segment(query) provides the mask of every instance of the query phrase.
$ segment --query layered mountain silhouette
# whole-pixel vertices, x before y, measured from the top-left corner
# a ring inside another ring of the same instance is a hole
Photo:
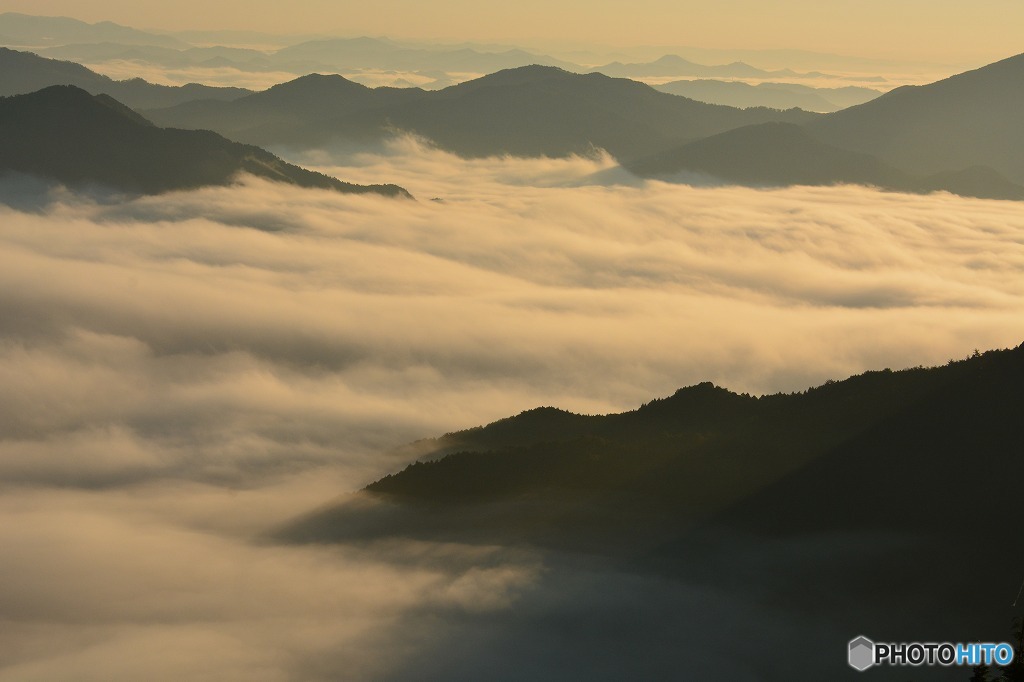
[[[77,43],[40,49],[37,54],[50,58],[92,63],[99,63],[111,61],[130,61],[173,68],[201,67],[218,68],[226,67],[253,72],[275,71],[276,67],[266,53],[255,49],[220,46],[174,48],[152,45],[130,45],[114,42]]]
[[[469,47],[413,47],[378,38],[345,38],[308,41],[279,50],[272,55],[272,62],[280,68],[303,73],[320,70],[350,70],[372,68],[411,72],[426,71],[485,73],[535,64],[578,70],[577,66],[566,61],[513,48],[496,51],[486,51]]]
[[[727,182],[759,186],[864,184],[890,190],[917,192],[946,191],[967,196],[1015,200],[1024,198],[1024,157],[1017,153],[1024,145],[1024,133],[1017,120],[1023,103],[1024,54],[926,86],[900,88],[869,102],[822,116],[797,109],[739,108],[705,103],[658,91],[642,83],[595,73],[580,74],[538,65],[509,69],[433,92],[415,88],[369,88],[339,76],[311,74],[257,93],[195,86],[168,88],[136,80],[116,82],[75,65],[2,49],[0,61],[11,67],[0,71],[0,91],[18,91],[53,81],[74,83],[94,92],[105,92],[142,110],[160,126],[212,130],[244,144],[318,149],[339,140],[374,144],[402,131],[425,137],[441,148],[468,157],[508,154],[523,156],[565,156],[605,149],[638,175],[689,182]],[[178,102],[170,107],[148,108],[145,104]],[[384,49],[369,40],[366,49]]]
[[[316,146],[335,138],[379,139],[400,129],[426,137],[444,149],[466,156],[498,155],[555,156],[591,153],[599,147],[622,159],[636,159],[671,146],[749,124],[771,121],[806,122],[815,116],[799,110],[739,109],[702,103],[656,91],[643,83],[596,74],[575,74],[556,68],[536,65],[503,71],[433,92],[414,89],[367,88],[336,76],[309,76],[227,103],[194,102],[146,114],[161,125],[213,129],[230,137],[255,144]]]
[[[693,62],[676,55],[666,55],[652,62],[636,63],[613,62],[593,69],[591,71],[603,73],[610,76],[631,78],[675,76],[750,78],[759,78],[779,76],[793,76],[800,75],[790,70],[766,71],[742,62],[737,62],[721,65],[706,65]]]
[[[247,72],[265,72],[280,71],[297,74],[316,72],[357,72],[365,70],[382,70],[424,74],[434,72],[444,74],[463,73],[478,74],[533,64],[540,64],[580,71],[585,69],[569,62],[516,48],[488,49],[467,46],[457,47],[415,47],[380,38],[359,37],[312,40],[270,51],[220,46],[191,47],[183,45],[169,46],[165,43],[144,44],[106,39],[81,40],[42,48],[41,54],[49,57],[94,63],[121,60],[129,60],[168,68],[201,67],[231,68]],[[18,43],[34,46],[43,43]]]
[[[167,107],[194,100],[232,100],[252,93],[247,89],[228,87],[213,87],[194,83],[176,87],[149,83],[139,78],[117,81],[97,73],[77,63],[41,57],[30,52],[17,51],[0,47],[0,96],[26,94],[54,85],[73,85],[94,94],[107,94],[134,109],[143,109]]]
[[[869,101],[881,95],[880,91],[862,87],[850,86],[838,88],[817,88],[794,83],[773,83],[769,82],[750,85],[742,81],[706,80],[680,80],[654,86],[660,91],[691,98],[699,101],[743,108],[759,106],[778,109],[798,108],[819,113],[828,113]]]
[[[0,99],[0,172],[13,172],[37,176],[73,186],[101,186],[128,193],[151,193],[231,183],[240,173],[309,188],[322,188],[349,193],[377,193],[389,196],[409,196],[405,190],[394,185],[357,186],[289,164],[257,147],[236,143],[208,131],[191,131],[159,128],[129,108],[106,95],[93,95],[75,86],[53,86],[34,93]]]
[[[264,145],[322,146],[336,139],[379,140],[400,130],[415,133],[463,157],[505,154],[528,156],[563,156],[605,149],[639,175],[694,181],[695,174],[708,180],[767,186],[859,183],[891,190],[918,192],[947,191],[967,196],[1015,200],[1024,198],[1024,160],[1016,151],[1024,147],[1023,130],[1016,122],[1024,100],[1018,85],[1024,71],[1023,55],[927,86],[897,89],[870,102],[822,116],[800,110],[744,109],[703,103],[657,91],[641,83],[594,73],[581,75],[550,67],[534,66],[505,70],[432,93],[416,89],[366,88],[336,76],[309,76],[230,102],[192,102],[147,113],[162,125],[212,129],[242,141]],[[766,123],[790,123],[801,127],[770,125]]]
[[[901,191],[924,192],[943,190],[966,196],[1018,200],[1024,198],[1024,161],[1018,152],[1024,148],[1024,129],[1017,123],[1024,103],[1024,54],[929,85],[898,88],[874,100],[805,122],[802,133],[785,126],[759,126],[682,146],[625,165],[642,175],[691,181],[693,172],[735,183],[768,186],[799,184],[823,185],[852,182]]]

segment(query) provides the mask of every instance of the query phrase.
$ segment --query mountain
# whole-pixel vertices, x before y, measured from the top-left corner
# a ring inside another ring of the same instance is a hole
[[[266,53],[254,49],[216,46],[179,49],[148,45],[134,45],[111,42],[98,43],[78,43],[45,48],[37,51],[41,56],[78,62],[97,63],[112,61],[127,61],[160,65],[167,68],[207,67],[212,68],[223,66],[249,71],[260,72],[277,70]]]
[[[145,32],[132,28],[119,25],[108,21],[91,24],[67,17],[58,17],[36,16],[10,12],[0,14],[0,35],[4,35],[4,44],[33,47],[74,43],[114,42],[125,44],[151,45],[167,47],[186,47],[184,43],[170,36]]]
[[[336,76],[308,76],[235,101],[223,103],[193,103],[146,113],[161,125],[209,128],[241,140],[262,145],[287,144],[303,146],[320,146],[335,137],[383,138],[398,129],[424,136],[442,148],[467,157],[506,154],[525,156],[561,156],[590,153],[600,147],[621,159],[635,159],[668,147],[744,125],[769,121],[809,122],[815,115],[802,111],[742,110],[697,102],[660,92],[642,83],[595,74],[579,75],[556,68],[533,65],[499,72],[430,93],[419,89],[366,88]]]
[[[1017,184],[1024,181],[1024,127],[1020,124],[1024,103],[1024,54],[923,86],[907,86],[896,89],[870,102],[831,114],[809,124],[807,129],[821,141],[840,147],[873,155],[905,171],[922,174],[956,171],[972,166],[990,166]]]
[[[117,81],[96,73],[79,64],[41,57],[33,53],[0,48],[0,96],[26,94],[54,85],[73,85],[93,94],[107,94],[134,109],[146,109],[172,106],[194,100],[232,100],[252,93],[248,90],[228,87],[213,87],[194,83],[176,87],[153,84],[140,79]]]
[[[376,71],[420,72],[441,71],[448,75],[489,73],[503,69],[539,64],[580,71],[581,67],[567,61],[513,47],[485,45],[414,45],[386,39],[365,37],[306,39],[296,44],[287,43],[303,39],[239,31],[195,31],[178,33],[182,38],[209,46],[195,47],[171,35],[151,33],[107,22],[92,24],[64,17],[46,17],[4,12],[0,17],[0,44],[34,49],[50,57],[90,63],[127,60],[171,68],[199,67],[231,68],[249,72],[283,72],[295,74]],[[230,47],[212,44],[225,40],[232,44],[246,43],[260,48]],[[283,45],[276,50],[264,46]]]
[[[947,191],[964,196],[1017,200],[1024,200],[1024,127],[1019,125],[1020,111],[1024,110],[1024,55],[1020,55],[928,85],[899,88],[866,103],[806,121],[800,131],[792,126],[752,126],[672,148],[623,164],[641,176],[689,181],[713,179],[758,186],[781,186],[793,184],[827,185],[841,183],[867,184],[890,190],[916,192]]]
[[[375,193],[391,196],[409,196],[406,191],[394,185],[359,186],[351,184],[289,164],[259,148],[232,142],[210,131],[189,131],[158,128],[135,112],[106,95],[93,95],[75,86],[53,86],[34,93],[0,99],[0,171],[34,175],[74,186],[98,185],[124,192],[145,194],[231,183],[239,173],[248,173],[263,178],[309,188],[325,188],[347,193]]]
[[[164,109],[146,111],[147,115],[158,124],[195,129],[211,129],[235,139],[263,145],[286,144],[314,147],[327,143],[333,136],[378,139],[386,134],[388,112],[407,103],[420,101],[426,93],[418,88],[370,88],[336,75],[311,74],[232,101],[199,100]],[[371,112],[368,122],[343,119],[365,112]]]
[[[642,159],[628,166],[629,170],[644,177],[662,177],[681,172],[700,173],[737,184],[770,186],[803,185],[858,184],[882,186],[903,186],[909,184],[909,177],[870,156],[847,151],[818,142],[799,126],[792,124],[768,123],[735,129]]]
[[[422,134],[444,148],[469,157],[507,153],[524,156],[560,156],[591,153],[595,147],[604,149],[617,158],[628,159],[645,155],[672,143],[702,137],[745,124],[774,120],[805,121],[814,116],[802,111],[741,110],[700,103],[658,92],[643,83],[596,74],[575,74],[552,67],[533,66],[502,71],[433,93],[425,101],[387,112],[393,125]]]
[[[341,71],[363,69],[380,69],[412,72],[434,70],[446,72],[490,73],[499,70],[537,64],[577,70],[576,65],[552,57],[530,53],[520,49],[511,49],[495,52],[483,51],[467,47],[452,48],[436,47],[410,47],[388,40],[362,37],[349,39],[339,38],[309,41],[280,49],[273,56],[273,62],[280,68],[303,73],[314,71]]]
[[[658,548],[647,557],[649,568],[706,586],[733,587],[751,599],[769,599],[826,627],[831,621],[837,650],[858,633],[879,633],[890,641],[1007,641],[1007,626],[1020,610],[1010,606],[1018,592],[1024,568],[1024,547],[1008,538],[1018,537],[1024,473],[1024,437],[1017,415],[1024,396],[1024,346],[1010,351],[988,352],[941,369],[921,370],[941,380],[919,395],[905,395],[898,407],[799,469],[728,507],[694,532]],[[902,390],[901,382],[891,381],[890,390]],[[967,679],[960,673],[937,679]]]
[[[673,595],[672,584],[701,598],[684,600],[682,621],[704,623],[701,603],[725,608],[717,629],[730,641],[749,624],[752,633],[769,625],[812,633],[833,656],[816,658],[812,677],[793,672],[795,662],[779,651],[762,656],[744,679],[846,679],[852,674],[841,652],[851,638],[863,633],[887,641],[1003,641],[1024,565],[1024,547],[1013,539],[1019,536],[1024,437],[1018,413],[1024,401],[1024,344],[1011,350],[989,351],[942,367],[870,372],[794,394],[751,397],[702,383],[622,414],[583,417],[547,407],[422,444],[427,457],[347,498],[287,524],[274,537],[287,542],[362,542],[396,538],[540,548],[553,566],[568,554],[577,557],[570,566],[610,565],[629,580],[660,586],[654,594]],[[905,670],[879,671],[879,678],[905,680]],[[937,670],[938,679],[966,679]]]
[[[1018,486],[1024,469],[1022,433],[1009,415],[1024,398],[1024,345],[1013,350],[989,352],[938,368],[870,372],[798,393],[751,397],[703,382],[625,413],[600,416],[577,415],[553,408],[538,408],[501,421],[418,444],[422,459],[365,487],[365,493],[414,515],[376,530],[380,533],[451,538],[485,532],[495,541],[510,540],[573,542],[582,524],[585,531],[576,538],[631,543],[640,538],[616,535],[641,522],[640,533],[678,531],[702,520],[716,518],[775,484],[806,476],[827,461],[836,467],[844,457],[854,459],[855,444],[869,442],[884,449],[891,461],[879,468],[912,482],[914,458],[905,461],[896,448],[919,440],[935,455],[929,470],[929,485],[955,486],[961,483],[959,471],[969,462],[1001,463],[1000,471]],[[297,538],[346,538],[351,531],[365,531],[359,510],[343,505],[304,518],[287,531]],[[926,524],[928,505],[943,505],[940,516],[948,519],[970,501],[944,498],[920,501],[925,507],[914,512],[916,523]],[[828,524],[826,517],[801,518],[794,512],[788,523]],[[867,470],[857,477],[865,500],[876,490],[866,482]],[[1013,519],[993,519],[987,512],[982,515],[1003,527]],[[882,461],[873,451],[863,453],[867,461]],[[845,511],[834,503],[828,506],[837,516]]]
[[[197,47],[136,44],[112,41],[62,44],[37,50],[44,56],[90,63],[126,60],[170,68],[205,67],[231,68],[249,72],[283,72],[297,74],[322,73],[358,73],[364,71],[391,71],[422,74],[437,72],[444,74],[481,74],[538,63],[581,72],[581,67],[566,61],[513,48],[490,50],[472,47],[410,46],[385,39],[361,37],[311,40],[273,50],[217,46]]]
[[[779,109],[799,108],[808,111],[828,113],[869,101],[879,96],[881,92],[873,89],[851,86],[840,88],[818,88],[792,83],[761,83],[753,85],[738,81],[706,80],[680,80],[654,86],[657,90],[686,97],[704,102],[743,108],[758,106]]]
[[[1014,184],[990,168],[974,167],[960,172],[915,176],[897,169],[873,156],[843,149],[820,142],[799,125],[780,123],[766,123],[732,130],[706,138],[627,164],[625,168],[640,176],[672,180],[674,175],[691,182],[697,177],[749,186],[829,185],[846,184],[866,185],[888,190],[919,193],[946,191],[963,196],[1016,200],[1024,200],[1024,186]]]
[[[762,78],[776,76],[790,76],[798,75],[788,70],[776,71],[768,71],[757,68],[743,62],[737,62],[721,65],[706,65],[693,62],[676,55],[666,55],[654,61],[643,63],[630,63],[614,62],[591,69],[592,72],[602,73],[609,76],[631,78],[677,76],[747,78]]]

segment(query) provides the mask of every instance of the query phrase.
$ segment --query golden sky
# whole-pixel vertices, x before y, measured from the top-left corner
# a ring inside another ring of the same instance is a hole
[[[523,44],[558,42],[617,46],[676,45],[716,48],[798,48],[859,56],[948,61],[976,60],[989,61],[1024,52],[1024,0],[836,0],[779,0],[771,3],[755,0],[722,0],[699,2],[672,0],[567,0],[518,0],[514,3],[473,0],[381,0],[375,3],[332,0],[219,0],[178,0],[172,3],[123,0],[5,0],[4,10],[37,14],[70,16],[92,22],[107,20],[142,28],[187,29],[246,29],[273,32],[320,33],[345,36],[372,35],[406,38],[511,42]]]

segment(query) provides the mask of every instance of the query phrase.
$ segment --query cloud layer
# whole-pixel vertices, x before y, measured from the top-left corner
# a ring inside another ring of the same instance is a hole
[[[461,161],[406,138],[381,154],[356,155],[339,168],[328,153],[301,158],[352,182],[398,182],[421,199],[413,202],[300,190],[245,178],[241,185],[117,202],[8,179],[2,183],[0,212],[0,482],[0,680],[96,679],[218,679],[337,679],[338,665],[351,665],[354,677],[408,676],[400,662],[424,655],[461,612],[499,614],[544,576],[538,557],[504,550],[403,544],[369,548],[280,548],[252,542],[262,530],[403,465],[393,446],[547,404],[585,412],[620,411],[702,380],[753,393],[795,390],[868,369],[938,363],[984,348],[1014,346],[1024,338],[1024,218],[1017,203],[889,194],[859,188],[758,190],[682,187],[615,176],[611,159]]]

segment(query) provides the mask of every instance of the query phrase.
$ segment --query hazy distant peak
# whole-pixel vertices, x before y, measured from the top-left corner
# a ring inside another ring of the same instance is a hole
[[[60,24],[72,26],[87,26],[87,23],[70,17],[62,16],[43,16],[33,15],[17,12],[5,12],[0,14],[0,21],[9,22],[14,22]],[[111,22],[102,22],[108,24]]]
[[[558,67],[533,64],[531,65],[504,69],[472,80],[463,82],[440,91],[445,96],[456,96],[460,94],[484,88],[496,87],[501,88],[527,85],[558,80],[566,80],[570,78],[580,76]]]
[[[455,86],[449,90],[465,89],[483,86],[493,86],[504,87],[558,81],[566,83],[618,83],[625,87],[629,87],[646,90],[651,89],[647,84],[622,78],[615,78],[599,72],[593,72],[582,74],[566,70],[559,67],[533,64],[527,66],[505,69]]]
[[[334,87],[346,87],[352,89],[357,89],[364,90],[369,88],[361,84],[357,83],[337,74],[329,74],[311,73],[283,83],[275,85],[268,89],[267,92],[274,91],[283,91],[291,89]]]
[[[340,75],[334,74],[323,74],[313,73],[276,85],[251,97],[265,101],[275,99],[304,101],[310,98],[322,99],[340,95],[345,96],[370,91],[368,87],[347,79]]]
[[[653,64],[664,65],[690,65],[694,64],[693,62],[677,55],[671,54],[666,54],[654,61]]]
[[[0,13],[0,31],[11,43],[25,45],[85,43],[114,40],[124,43],[142,44],[178,48],[186,46],[182,42],[170,36],[149,33],[108,21],[104,21],[92,24],[68,17],[58,16],[38,16],[12,12]]]
[[[529,65],[501,70],[483,77],[478,81],[487,81],[497,83],[509,83],[517,81],[527,81],[551,78],[562,78],[577,75],[558,67],[532,64]]]

